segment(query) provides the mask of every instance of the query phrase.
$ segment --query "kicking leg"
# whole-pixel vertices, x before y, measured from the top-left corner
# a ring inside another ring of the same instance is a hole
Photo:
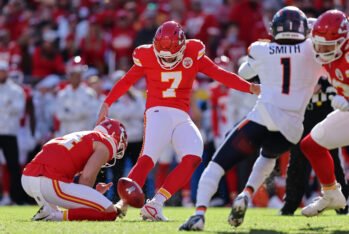
[[[180,230],[202,230],[204,227],[204,216],[209,203],[212,197],[217,190],[219,181],[226,171],[230,169],[239,162],[254,154],[259,150],[262,140],[261,131],[263,130],[258,124],[248,121],[244,121],[233,131],[228,135],[223,143],[216,152],[212,160],[204,171],[200,179],[197,195],[196,210],[195,215],[191,216],[180,228]],[[259,137],[252,138],[255,133]]]

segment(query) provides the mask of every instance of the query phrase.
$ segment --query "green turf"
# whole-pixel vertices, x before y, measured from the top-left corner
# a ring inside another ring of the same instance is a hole
[[[86,234],[93,233],[118,233],[116,234],[128,233],[165,234],[176,233],[179,226],[192,214],[194,209],[184,208],[175,208],[165,207],[164,214],[172,221],[159,223],[141,221],[139,217],[139,210],[135,209],[130,209],[126,218],[122,220],[118,220],[114,222],[36,222],[29,221],[33,214],[37,211],[38,207],[34,206],[24,206],[20,207],[0,207],[0,233],[43,233],[47,234],[56,233],[82,233]],[[333,233],[340,234],[349,233],[349,216],[337,216],[333,211],[328,211],[324,214],[318,217],[312,218],[306,218],[301,216],[298,211],[295,216],[287,217],[282,217],[277,215],[277,210],[273,209],[249,209],[246,215],[244,223],[238,228],[233,228],[228,225],[226,221],[230,209],[226,208],[209,208],[206,218],[206,222],[205,233],[273,233]]]

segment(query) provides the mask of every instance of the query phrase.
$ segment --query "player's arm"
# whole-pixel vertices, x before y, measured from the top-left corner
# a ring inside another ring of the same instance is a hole
[[[87,162],[83,170],[80,175],[79,180],[79,184],[82,184],[91,187],[93,187],[95,183],[98,174],[101,168],[104,164],[108,162],[111,157],[110,152],[107,147],[103,143],[99,142],[95,142],[93,143],[94,147],[94,151]]]
[[[143,68],[137,65],[133,65],[129,71],[117,82],[109,93],[104,102],[99,113],[97,123],[101,122],[107,115],[108,113],[109,108],[113,102],[119,98],[128,91],[129,88],[138,80],[145,75],[144,74]]]
[[[259,85],[251,83],[245,80],[237,75],[222,68],[218,66],[210,59],[205,55],[200,60],[199,71],[227,86],[227,87],[235,89],[243,92],[247,92],[255,94],[259,94],[260,90],[260,89]]]
[[[240,76],[247,80],[251,80],[257,76],[259,75],[255,72],[255,71],[250,65],[248,62],[249,61],[246,61],[242,63],[239,68],[238,73]]]

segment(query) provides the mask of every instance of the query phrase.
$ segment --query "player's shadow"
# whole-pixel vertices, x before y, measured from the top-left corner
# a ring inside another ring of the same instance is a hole
[[[310,226],[310,223],[309,225],[308,223],[306,228],[299,228],[299,231],[310,232],[308,231],[317,232],[321,232],[326,231],[326,227],[319,226],[315,227]]]
[[[345,230],[336,230],[330,233],[333,234],[348,234],[349,232],[349,230],[343,231]]]

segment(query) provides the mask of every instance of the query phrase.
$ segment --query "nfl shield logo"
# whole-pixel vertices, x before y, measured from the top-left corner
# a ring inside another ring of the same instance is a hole
[[[193,64],[193,60],[189,57],[185,57],[187,58],[184,58],[182,63],[184,68],[190,68]]]

